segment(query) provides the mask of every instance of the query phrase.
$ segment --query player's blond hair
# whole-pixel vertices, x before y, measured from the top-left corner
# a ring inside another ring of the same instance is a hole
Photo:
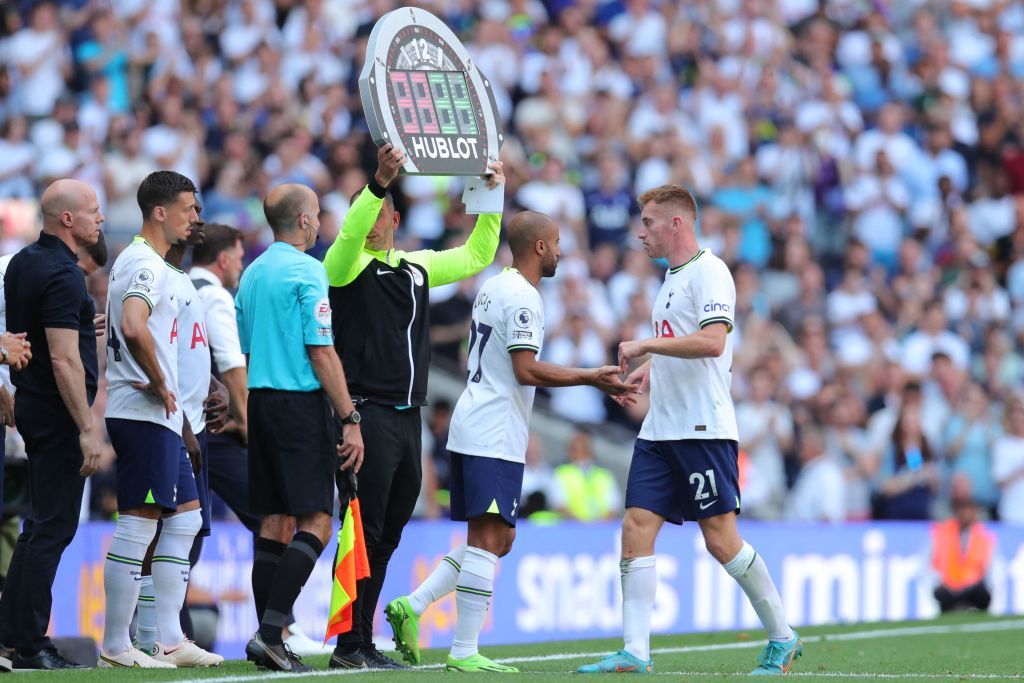
[[[682,186],[667,184],[646,191],[638,196],[638,202],[641,207],[650,202],[657,204],[672,204],[684,210],[696,221],[698,213],[696,200],[688,189]]]

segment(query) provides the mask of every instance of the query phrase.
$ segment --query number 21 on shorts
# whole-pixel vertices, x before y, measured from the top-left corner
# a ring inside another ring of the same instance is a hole
[[[692,473],[689,478],[690,485],[696,487],[694,500],[699,501],[706,500],[711,497],[717,498],[718,496],[714,470],[709,469],[703,474],[696,472]],[[706,485],[710,485],[710,493],[704,489]]]

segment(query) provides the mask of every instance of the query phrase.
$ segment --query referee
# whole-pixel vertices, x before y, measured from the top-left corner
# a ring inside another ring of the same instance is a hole
[[[388,144],[378,149],[378,168],[371,182],[354,197],[337,237],[325,257],[336,348],[344,364],[350,391],[364,418],[367,458],[359,477],[362,518],[371,576],[358,584],[351,631],[340,636],[329,666],[333,668],[408,669],[378,651],[372,640],[374,616],[389,561],[412,514],[422,484],[420,407],[426,403],[427,376],[430,362],[429,315],[429,288],[461,280],[480,272],[493,261],[499,242],[501,214],[482,214],[465,245],[444,251],[424,250],[407,253],[394,249],[394,234],[401,219],[386,188],[396,178],[404,160],[404,153]],[[488,185],[493,188],[504,182],[501,162],[492,162]],[[349,494],[344,480],[339,477],[339,494],[343,503]]]
[[[249,490],[255,512],[264,515],[258,538],[289,544],[276,564],[254,562],[254,572],[268,571],[270,580],[252,583],[269,587],[266,596],[255,595],[260,627],[246,647],[247,656],[260,668],[297,673],[310,670],[283,645],[282,632],[294,603],[331,535],[334,498],[332,477],[339,468],[359,470],[364,452],[358,417],[348,393],[343,368],[332,345],[331,315],[326,278],[320,263],[304,252],[314,244],[319,230],[319,202],[314,192],[303,185],[285,184],[270,190],[263,209],[276,241],[244,272],[235,303],[241,349],[248,357]],[[335,414],[343,425],[343,442],[338,448]],[[292,536],[292,517],[296,530]]]
[[[15,255],[5,270],[6,323],[12,332],[25,333],[36,355],[30,364],[11,375],[16,392],[15,414],[18,428],[25,441],[28,458],[31,510],[16,544],[0,605],[0,642],[15,649],[14,668],[55,670],[81,667],[60,654],[47,635],[52,603],[52,586],[62,554],[76,533],[86,477],[94,473],[102,448],[102,437],[89,409],[96,395],[98,368],[94,304],[87,293],[83,270],[78,267],[76,252],[97,241],[104,218],[94,189],[82,182],[61,179],[50,185],[42,195],[43,230],[38,240]]]

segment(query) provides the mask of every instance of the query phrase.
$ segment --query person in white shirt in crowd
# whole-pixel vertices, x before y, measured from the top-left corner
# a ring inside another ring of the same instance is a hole
[[[967,367],[970,354],[970,350],[967,343],[964,339],[947,328],[947,319],[943,302],[938,300],[933,300],[926,305],[916,331],[905,337],[902,343],[902,364],[910,374],[921,377],[929,371],[933,355],[938,352],[946,354],[957,368],[963,369]]]
[[[70,74],[70,52],[59,25],[56,4],[48,0],[32,4],[29,16],[29,25],[13,34],[3,45],[3,61],[12,66],[17,77],[13,100],[19,105],[20,113],[26,116],[36,118],[50,115],[57,100],[65,90],[65,80]]]
[[[781,511],[787,489],[784,462],[784,454],[793,444],[793,418],[787,406],[775,400],[777,388],[771,374],[765,367],[755,368],[750,377],[750,398],[736,405],[736,417],[744,449],[748,453],[752,477],[748,481],[749,490],[744,492],[744,512],[755,518],[776,518]]]
[[[552,468],[546,461],[543,447],[537,435],[530,435],[525,453],[525,462],[522,492],[522,498],[524,502],[532,495],[538,493],[543,495],[546,503],[550,506],[554,481]]]
[[[1024,400],[1018,394],[1007,400],[1004,418],[1005,433],[994,442],[992,452],[993,477],[1001,493],[998,511],[1000,520],[1009,524],[1024,525]]]
[[[798,449],[800,456],[801,470],[786,501],[784,517],[788,520],[808,522],[842,522],[846,517],[846,484],[843,470],[835,454],[827,452],[824,433],[817,427],[811,426],[803,429],[800,435]]]
[[[599,333],[588,321],[584,311],[571,310],[566,317],[562,328],[553,336],[544,353],[545,359],[554,364],[583,367],[595,367],[607,361],[606,347]],[[568,386],[550,390],[552,408],[557,414],[579,423],[596,424],[603,421],[606,415],[603,394],[592,386]]]
[[[852,220],[852,233],[870,249],[875,259],[885,266],[894,266],[901,241],[904,237],[905,223],[904,216],[910,205],[911,196],[905,183],[896,175],[893,158],[885,149],[878,149],[874,163],[862,170],[858,178],[847,188],[844,196],[846,208]]]

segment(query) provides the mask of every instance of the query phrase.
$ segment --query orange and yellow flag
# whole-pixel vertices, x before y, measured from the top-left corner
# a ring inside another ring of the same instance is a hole
[[[329,618],[325,640],[351,630],[353,625],[352,604],[356,597],[356,585],[358,580],[368,577],[370,572],[362,525],[358,498],[353,498],[348,506],[338,537],[338,546],[333,575],[333,582]]]

